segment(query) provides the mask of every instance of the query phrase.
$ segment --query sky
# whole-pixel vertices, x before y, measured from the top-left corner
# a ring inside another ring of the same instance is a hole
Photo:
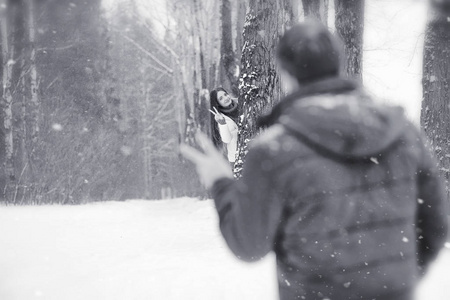
[[[153,0],[149,1],[143,0],[135,0],[140,8],[139,12],[145,17],[153,21],[152,23],[157,34],[163,36],[165,29],[166,24],[167,26],[168,17],[166,7],[166,0]],[[102,0],[102,4],[104,8],[107,13],[115,9],[118,3],[122,1],[129,1],[127,0]]]
[[[366,88],[384,102],[403,106],[409,118],[418,124],[420,116],[420,109],[422,97],[422,88],[421,84],[423,43],[426,23],[427,6],[426,1],[416,0],[378,0],[374,1],[366,1],[366,11],[363,62],[363,78]]]

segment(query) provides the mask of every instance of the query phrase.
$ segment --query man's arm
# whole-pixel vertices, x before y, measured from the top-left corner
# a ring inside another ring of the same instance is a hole
[[[276,172],[273,163],[273,159],[268,155],[268,151],[261,148],[254,148],[248,152],[243,168],[242,178],[237,181],[225,178],[216,181],[211,190],[219,216],[221,231],[229,247],[238,258],[247,261],[253,261],[261,258],[271,251],[274,245],[283,207],[281,191],[277,189],[277,184],[274,179]]]
[[[236,256],[247,261],[253,261],[261,258],[272,250],[274,244],[279,223],[281,218],[283,203],[282,191],[274,179],[279,177],[278,171],[282,168],[274,166],[275,160],[269,154],[271,150],[260,147],[253,148],[248,153],[243,168],[243,175],[239,181],[234,180],[232,172],[228,162],[204,134],[199,133],[195,136],[199,146],[203,149],[203,153],[194,148],[187,145],[180,145],[180,151],[182,155],[194,163],[201,182],[211,190],[219,216],[221,231],[227,243]]]

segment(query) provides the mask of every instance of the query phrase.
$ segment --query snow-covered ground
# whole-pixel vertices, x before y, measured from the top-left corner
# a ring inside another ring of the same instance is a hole
[[[156,201],[134,200],[122,202],[107,202],[76,206],[26,206],[22,207],[0,206],[0,300],[65,299],[107,299],[202,300],[221,299],[225,300],[246,299],[270,300],[277,299],[277,290],[273,255],[268,256],[261,262],[250,264],[239,261],[228,250],[219,232],[216,213],[211,200],[200,201],[192,198],[181,198],[172,200]],[[419,299],[450,299],[450,288],[448,282],[450,275],[450,250],[445,249],[423,284]]]
[[[182,299],[276,299],[276,289],[273,256],[258,264],[245,264],[235,259],[230,253],[220,235],[217,223],[217,217],[211,201],[199,201],[195,199],[183,198],[165,201],[150,201],[138,200],[122,202],[108,202],[77,206],[0,207],[0,300],[53,299],[153,299],[157,300]]]

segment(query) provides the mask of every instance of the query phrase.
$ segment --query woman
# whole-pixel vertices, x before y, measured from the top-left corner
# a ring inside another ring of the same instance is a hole
[[[220,148],[221,144],[225,144],[226,155],[231,165],[234,165],[237,147],[238,119],[239,115],[237,99],[231,97],[225,89],[218,87],[210,92],[210,111],[215,117],[211,119],[212,139],[216,147]]]

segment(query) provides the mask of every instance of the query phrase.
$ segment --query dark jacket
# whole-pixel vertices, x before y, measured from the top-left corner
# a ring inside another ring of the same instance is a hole
[[[256,261],[271,251],[276,252],[280,299],[328,299],[335,300],[358,299],[410,299],[414,285],[444,244],[447,227],[443,188],[432,157],[424,145],[423,139],[417,128],[404,117],[402,109],[374,103],[362,90],[351,85],[344,89],[340,88],[347,83],[319,84],[312,92],[290,96],[282,106],[274,109],[267,131],[254,140],[245,160],[242,178],[238,181],[220,179],[213,185],[212,194],[219,214],[221,231],[227,243],[236,256],[247,261]]]

